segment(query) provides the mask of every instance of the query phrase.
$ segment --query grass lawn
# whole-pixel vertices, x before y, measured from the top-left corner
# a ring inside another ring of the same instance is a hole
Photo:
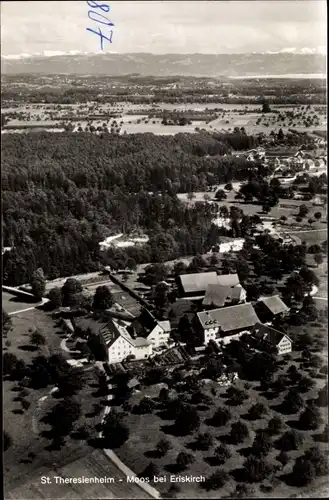
[[[2,307],[5,312],[10,313],[21,310],[31,307],[35,306],[36,302],[31,300],[31,301],[27,298],[25,299],[21,297],[16,296],[7,292],[2,291]]]
[[[301,239],[301,241],[305,241],[308,245],[316,244],[320,244],[325,241],[327,240],[327,228],[323,228],[323,229],[316,230],[300,231],[291,231],[291,234],[295,235]]]
[[[55,463],[60,466],[93,451],[85,442],[68,437],[65,447],[58,451],[46,449],[50,443],[48,439],[40,436],[40,432],[46,428],[39,420],[59,401],[50,393],[52,386],[38,390],[27,388],[28,394],[25,399],[29,401],[30,407],[23,411],[20,401],[14,401],[19,395],[15,389],[17,385],[15,381],[5,380],[3,384],[4,412],[4,428],[13,439],[13,445],[4,453],[4,473],[6,494],[16,487],[24,484],[30,479],[31,475],[43,467],[52,468]],[[24,313],[13,316],[13,329],[8,334],[8,340],[12,343],[6,349],[29,364],[35,356],[42,354],[47,356],[61,352],[60,345],[62,333],[56,326],[55,322],[43,311],[35,309]],[[77,426],[87,423],[93,428],[100,417],[87,416],[92,410],[93,404],[100,400],[95,394],[97,379],[94,371],[85,372],[86,382],[84,387],[76,397],[82,405],[82,416]],[[29,341],[29,328],[38,328],[44,335],[46,339],[46,345],[35,351]],[[28,456],[31,452],[35,456]]]

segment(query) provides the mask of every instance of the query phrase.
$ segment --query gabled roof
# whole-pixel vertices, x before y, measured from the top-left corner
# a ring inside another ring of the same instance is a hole
[[[163,321],[158,321],[158,325],[163,329],[165,333],[170,333],[171,329],[171,325],[169,320],[165,320]]]
[[[260,323],[255,325],[254,334],[256,338],[264,340],[276,346],[281,342],[283,338],[285,338],[292,342],[288,335],[273,328],[262,324]]]
[[[137,347],[142,347],[151,345],[151,342],[146,339],[142,337],[138,337],[134,339],[132,339],[132,341],[134,346]]]
[[[125,325],[111,319],[100,331],[101,334],[108,348],[112,346],[117,339],[121,337],[122,338],[132,345],[134,345],[134,341],[129,334]]]
[[[196,273],[180,275],[180,281],[185,293],[190,293],[194,292],[205,291],[209,284],[218,284],[217,276],[217,272],[206,272],[202,273]]]
[[[245,304],[241,304],[234,306],[226,307],[197,313],[197,316],[201,324],[204,329],[219,327],[224,333],[251,327],[260,322],[260,321],[253,307],[249,302]]]
[[[279,314],[290,311],[289,310],[287,306],[281,299],[278,295],[275,295],[270,297],[265,297],[259,300],[259,302],[263,303],[271,313],[275,315]]]
[[[206,290],[209,285],[216,285],[227,286],[231,287],[239,285],[240,283],[238,275],[236,274],[217,275],[215,271],[201,273],[185,274],[180,276],[181,283],[185,293],[202,292]]]

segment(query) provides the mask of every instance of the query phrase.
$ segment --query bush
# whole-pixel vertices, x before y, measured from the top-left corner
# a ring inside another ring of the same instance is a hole
[[[249,431],[247,425],[242,422],[238,421],[238,422],[232,424],[231,429],[230,435],[233,443],[238,444],[243,442],[245,438],[249,437]]]
[[[278,441],[277,443],[280,449],[287,451],[297,450],[302,443],[303,443],[304,439],[302,434],[294,430],[290,430],[290,431],[285,432]]]
[[[230,411],[225,408],[218,408],[215,412],[211,420],[211,425],[218,427],[226,425],[227,422],[231,419],[231,415]]]
[[[207,450],[211,447],[213,443],[213,439],[211,435],[208,433],[199,433],[198,437],[197,438],[197,443],[198,449],[203,450]]]
[[[223,444],[222,444],[215,449],[214,455],[214,459],[218,465],[219,465],[226,462],[231,456],[231,453],[228,447]]]
[[[262,458],[258,458],[251,455],[251,456],[247,458],[244,464],[244,468],[246,473],[246,477],[249,482],[258,482],[262,481],[269,475],[273,468]]]
[[[178,454],[176,459],[176,463],[180,471],[182,471],[186,469],[187,467],[193,463],[195,459],[193,455],[184,451],[183,451]]]

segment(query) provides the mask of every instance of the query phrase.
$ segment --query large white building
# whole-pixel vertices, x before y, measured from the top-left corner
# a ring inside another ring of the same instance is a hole
[[[110,320],[105,327],[104,327],[99,331],[105,341],[108,352],[108,363],[116,363],[121,362],[129,356],[132,355],[138,360],[145,359],[152,355],[152,343],[148,340],[142,337],[133,338],[129,333],[127,328],[129,323],[122,320]]]

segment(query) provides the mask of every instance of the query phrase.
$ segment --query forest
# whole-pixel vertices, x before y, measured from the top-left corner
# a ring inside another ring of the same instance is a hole
[[[211,205],[201,202],[190,208],[180,202],[176,196],[177,192],[190,192],[236,179],[249,180],[267,173],[262,165],[231,155],[231,150],[255,146],[258,140],[237,131],[227,135],[193,134],[178,134],[174,136],[156,136],[152,134],[139,134],[123,136],[66,133],[54,135],[46,132],[36,132],[32,134],[10,134],[3,137],[2,161],[3,227],[3,246],[11,246],[14,250],[3,255],[4,284],[15,285],[29,282],[34,270],[41,267],[48,279],[96,270],[103,264],[129,258],[132,264],[166,259],[202,252],[213,244],[216,231],[211,223],[214,214]],[[151,238],[146,246],[100,255],[98,243],[104,238],[119,231],[128,233],[134,230],[145,231]]]

